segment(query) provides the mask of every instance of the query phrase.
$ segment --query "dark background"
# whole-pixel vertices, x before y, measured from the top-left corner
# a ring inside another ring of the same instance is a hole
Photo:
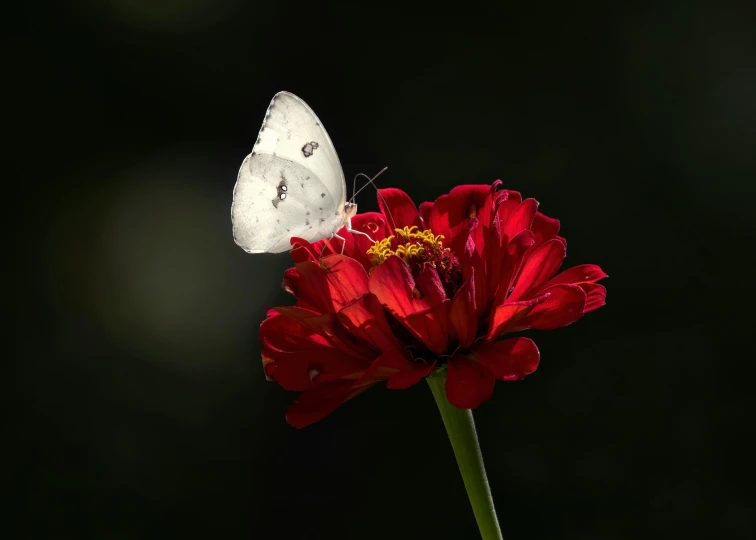
[[[756,223],[752,217],[756,157],[756,45],[752,7],[697,2],[625,8],[606,5],[518,4],[493,9],[435,4],[391,13],[379,3],[367,9],[313,2],[297,7],[237,0],[108,0],[95,4],[82,1],[50,7],[29,3],[5,30],[6,133],[11,140],[11,197],[4,217],[18,255],[9,260],[15,359],[11,385],[13,419],[10,524],[13,538],[476,538],[477,530],[445,431],[426,384],[401,392],[376,387],[309,428],[297,430],[284,423],[284,411],[295,395],[263,379],[256,333],[267,306],[293,303],[279,285],[289,256],[247,255],[231,240],[230,203],[237,170],[253,144],[271,96],[282,88],[303,96],[327,126],[348,177],[389,167],[379,184],[404,188],[416,201],[431,200],[458,184],[502,182],[541,202],[541,211],[559,218],[569,244],[567,264],[597,263],[608,272],[608,305],[564,330],[532,333],[543,354],[540,370],[521,383],[499,383],[493,398],[475,411],[481,442],[505,538],[753,538],[756,533],[753,485],[752,266]],[[361,210],[375,210],[375,195],[366,189],[358,199]]]

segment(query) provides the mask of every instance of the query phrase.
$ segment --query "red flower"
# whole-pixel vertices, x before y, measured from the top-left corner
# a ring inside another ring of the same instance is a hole
[[[596,265],[579,265],[556,275],[566,254],[566,241],[558,235],[559,221],[539,213],[535,199],[523,200],[518,192],[497,189],[499,180],[492,185],[461,185],[432,203],[422,203],[419,210],[405,193],[397,189],[381,189],[379,200],[382,213],[363,213],[353,217],[352,226],[373,238],[339,232],[346,240],[342,254],[340,240],[328,243],[325,256],[321,256],[326,240],[312,245],[302,239],[292,238],[294,267],[285,272],[283,287],[297,298],[296,306],[271,308],[260,330],[264,368],[267,376],[289,390],[303,392],[288,410],[287,421],[298,428],[319,420],[346,401],[383,380],[388,388],[404,389],[422,380],[438,367],[447,366],[446,392],[450,403],[461,408],[475,408],[492,395],[495,380],[517,380],[537,370],[540,353],[531,339],[524,337],[501,338],[504,334],[530,329],[555,329],[569,324],[605,304],[606,288],[596,283],[607,275]]]

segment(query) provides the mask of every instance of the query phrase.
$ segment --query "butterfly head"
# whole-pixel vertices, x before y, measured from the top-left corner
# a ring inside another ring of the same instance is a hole
[[[357,211],[357,204],[350,201],[349,201],[345,203],[344,210],[344,214],[347,219],[351,219],[352,218],[356,215]]]

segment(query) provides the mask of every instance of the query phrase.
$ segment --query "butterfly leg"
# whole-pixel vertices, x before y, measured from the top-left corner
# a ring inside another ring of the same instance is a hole
[[[331,238],[337,238],[342,241],[342,247],[341,254],[345,253],[344,252],[346,241],[345,243],[345,238],[344,238],[339,235],[335,233],[334,232]]]
[[[323,257],[327,248],[328,248],[330,242],[333,237],[332,235],[331,237],[329,237],[321,250],[320,256],[319,258],[319,262]]]
[[[358,230],[352,229],[350,224],[348,224],[347,227],[347,231],[352,234],[362,235],[372,242],[375,243],[375,242],[368,234]]]

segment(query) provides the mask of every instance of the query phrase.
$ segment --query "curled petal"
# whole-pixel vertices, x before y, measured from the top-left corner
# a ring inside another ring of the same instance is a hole
[[[557,239],[552,239],[534,250],[525,263],[517,279],[512,292],[508,297],[508,301],[517,301],[528,297],[528,293],[538,291],[557,271],[561,265],[566,255],[565,245]]]
[[[343,240],[343,254],[360,262],[367,271],[371,268],[371,262],[367,252],[374,242],[381,240],[393,233],[393,229],[389,230],[383,215],[377,212],[369,212],[355,215],[351,220],[352,229],[367,234],[370,238],[350,232],[344,227],[337,233]],[[335,238],[328,240],[322,240],[317,244],[328,244],[328,252],[341,253],[342,247],[342,240]]]
[[[516,235],[522,231],[530,229],[532,223],[537,211],[538,203],[535,199],[530,198],[524,201],[516,207],[509,217],[506,222],[502,222],[502,236],[511,239]]]
[[[511,239],[498,254],[501,258],[498,264],[499,272],[497,279],[492,284],[491,289],[494,298],[493,305],[496,306],[502,305],[513,287],[515,279],[519,276],[520,270],[526,261],[525,257],[531,247],[534,243],[533,232],[526,230],[521,232]],[[492,265],[492,275],[489,277],[493,280],[494,276],[493,271],[498,266]]]
[[[417,276],[415,284],[415,290],[413,296],[418,296],[424,300],[426,304],[433,306],[440,303],[446,299],[446,294],[438,272],[435,267],[426,261]]]
[[[556,236],[560,228],[560,223],[558,219],[548,217],[540,212],[536,212],[531,228],[535,236],[536,245],[540,245]]]
[[[519,192],[508,190],[501,190],[497,192],[496,211],[498,218],[502,226],[507,223],[510,217],[515,210],[522,203],[522,198]]]
[[[490,342],[482,342],[473,347],[472,354],[483,364],[489,367],[497,379],[507,381],[518,380],[534,372],[538,367],[540,355],[537,347],[531,339],[522,337]]]
[[[394,188],[379,189],[378,203],[386,221],[392,229],[399,228],[416,226],[422,230],[424,227],[416,206],[409,196],[404,191]]]
[[[601,285],[593,283],[584,283],[579,285],[586,294],[587,298],[583,311],[584,314],[597,309],[606,304],[606,288]]]
[[[451,321],[455,328],[459,341],[459,345],[465,348],[472,344],[476,337],[478,322],[475,297],[475,283],[473,278],[467,280],[456,293],[452,301],[450,316]]]
[[[500,231],[494,229],[494,220],[498,221],[495,209],[496,190],[501,183],[501,180],[496,180],[490,187],[482,204],[476,207],[476,212],[474,217],[477,221],[477,226],[470,229],[470,235],[475,243],[475,247],[482,261],[487,261],[486,251],[491,249],[492,245],[498,242],[498,235]]]
[[[468,236],[464,251],[462,253],[460,260],[462,268],[463,278],[474,283],[473,291],[474,293],[474,301],[477,315],[480,316],[487,309],[488,301],[486,293],[486,274],[485,263],[476,247],[472,237]]]
[[[495,380],[492,370],[486,365],[465,356],[458,355],[449,360],[447,377],[445,385],[446,394],[449,401],[454,407],[465,409],[474,409],[492,396]]]
[[[551,278],[546,284],[544,288],[557,284],[575,284],[579,285],[585,283],[593,283],[602,279],[608,277],[599,266],[590,264],[586,264],[573,267],[566,270]]]
[[[580,286],[560,284],[544,290],[541,297],[546,296],[547,298],[533,307],[514,328],[518,330],[523,330],[529,328],[548,330],[559,328],[566,326],[574,322],[582,316],[586,302],[586,294]]]
[[[424,225],[429,228],[436,234],[442,234],[445,238],[445,245],[449,246],[456,253],[461,253],[464,248],[467,236],[469,220],[474,217],[485,216],[488,221],[485,225],[488,227],[492,210],[487,207],[493,203],[493,197],[489,196],[493,186],[485,185],[464,185],[453,188],[449,194],[443,195],[436,200]]]
[[[375,241],[382,240],[394,232],[390,229],[383,214],[378,212],[366,212],[358,214],[351,218],[351,224],[353,229],[363,232],[371,237]],[[362,239],[367,242],[365,252],[372,244],[369,240],[364,237],[359,235],[355,235],[355,239]]]

